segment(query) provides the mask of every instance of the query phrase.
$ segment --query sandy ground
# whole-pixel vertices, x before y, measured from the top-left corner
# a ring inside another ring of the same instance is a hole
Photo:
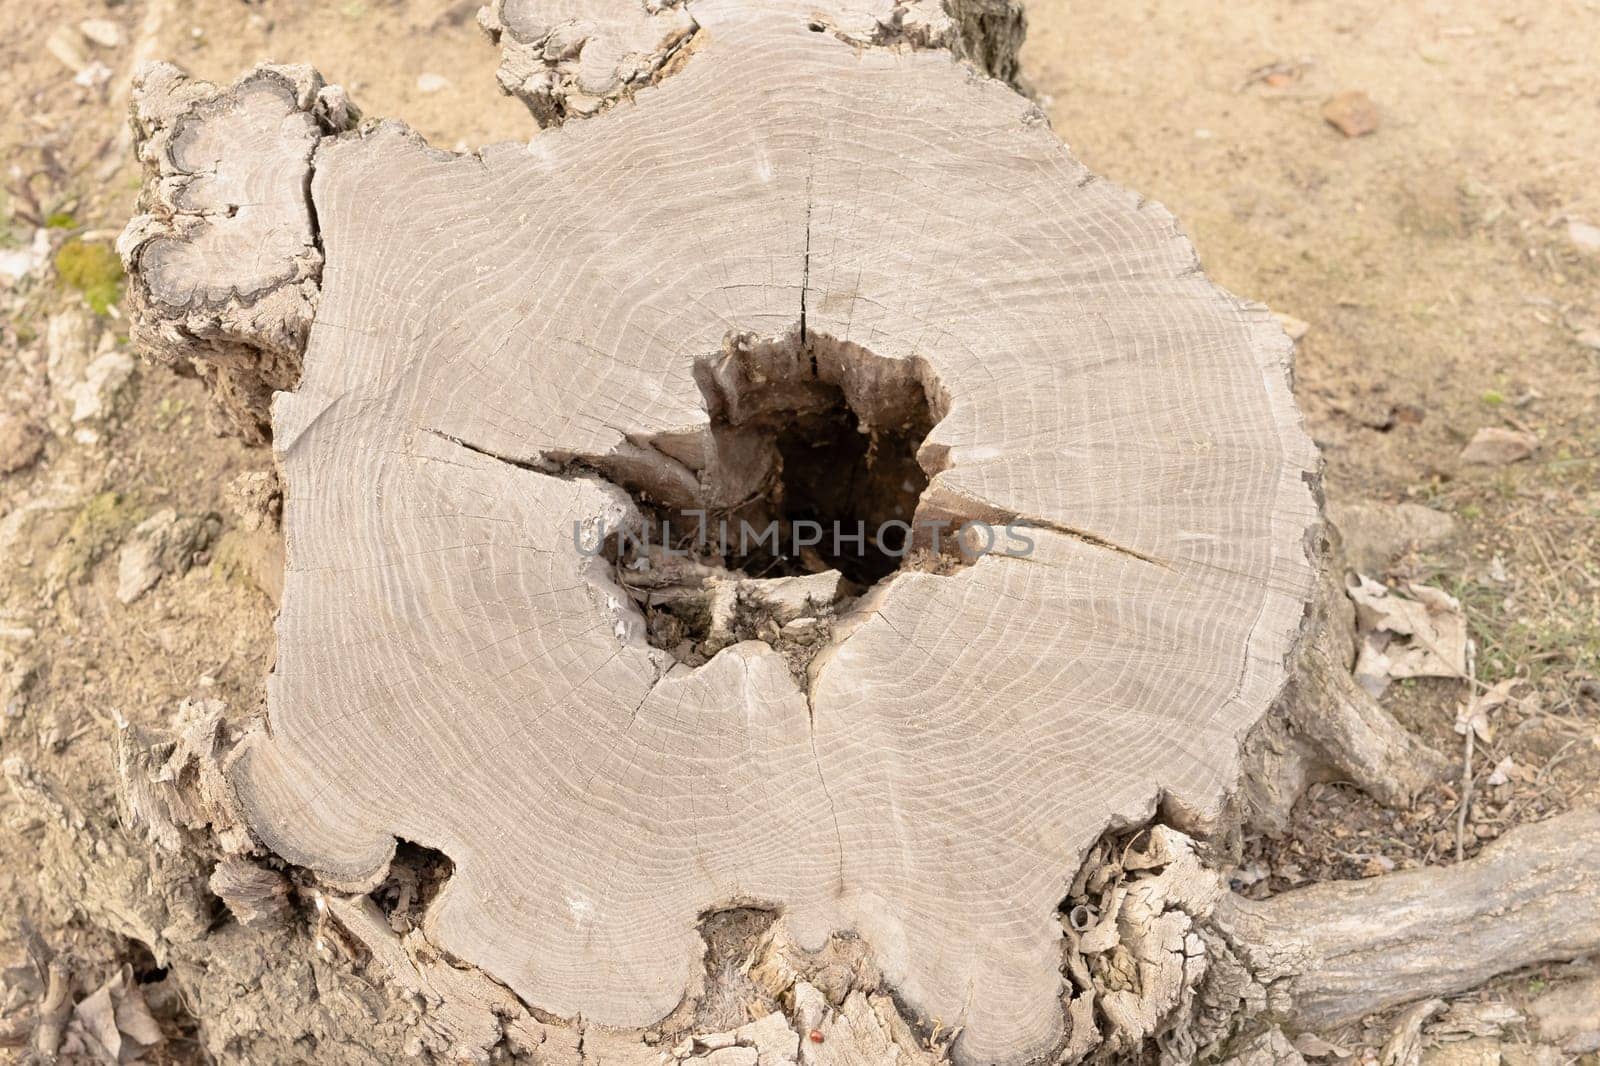
[[[1526,679],[1476,754],[1467,854],[1511,825],[1600,798],[1600,251],[1574,238],[1573,220],[1600,222],[1599,2],[1273,0],[1250,5],[1181,0],[1164,4],[1033,4],[1023,70],[1064,140],[1095,170],[1168,205],[1187,226],[1209,271],[1228,288],[1305,322],[1296,390],[1326,459],[1330,502],[1422,503],[1451,517],[1454,534],[1376,562],[1374,577],[1434,583],[1461,598],[1471,626],[1481,683]],[[74,421],[74,390],[95,358],[125,349],[126,322],[87,310],[81,292],[43,267],[35,281],[0,290],[0,412],[30,435],[0,445],[40,454],[0,477],[0,741],[13,789],[0,802],[0,1034],[38,992],[24,976],[29,937],[76,953],[79,991],[91,990],[125,960],[154,986],[162,968],[132,944],[144,919],[107,904],[143,875],[122,860],[64,866],[49,857],[50,821],[20,797],[42,779],[63,824],[115,818],[113,739],[124,724],[166,724],[181,699],[219,697],[240,715],[256,710],[271,652],[267,560],[225,490],[238,474],[268,469],[268,455],[218,435],[200,386],[156,367],[135,366],[100,414]],[[367,115],[403,117],[436,145],[460,150],[535,133],[531,119],[493,87],[494,53],[473,25],[474,1],[121,3],[0,1],[6,21],[3,142],[6,190],[0,252],[22,254],[46,221],[49,241],[103,244],[131,213],[139,182],[123,119],[129,70],[138,59],[169,58],[201,76],[224,81],[258,59],[309,62],[346,87]],[[1454,859],[1459,788],[1445,787],[1398,813],[1335,783],[1308,794],[1290,837],[1250,841],[1253,892]],[[217,514],[217,531],[134,603],[118,600],[118,552],[141,522],[168,507],[181,518]],[[1384,702],[1440,750],[1461,750],[1453,724],[1467,684],[1432,678],[1392,686]],[[1534,433],[1540,444],[1531,458],[1499,466],[1463,463],[1462,447],[1484,426]],[[1376,107],[1376,131],[1349,139],[1322,119],[1323,101],[1342,91],[1366,92]],[[1504,980],[1490,993],[1521,1002],[1564,974],[1545,968]],[[77,28],[85,17],[108,21],[121,41],[96,45]],[[176,1061],[205,1061],[182,1034],[165,1051]],[[1371,1051],[1382,1026],[1350,1038]]]
[[[1530,676],[1524,706],[1514,707],[1490,762],[1511,755],[1519,762],[1562,780],[1565,792],[1535,802],[1561,804],[1596,795],[1593,680],[1600,672],[1600,355],[1591,332],[1600,316],[1600,254],[1571,240],[1569,219],[1599,219],[1600,79],[1587,43],[1600,35],[1600,4],[1286,3],[1232,6],[1191,0],[1166,5],[1033,5],[1023,65],[1061,134],[1089,166],[1168,205],[1186,225],[1209,272],[1226,286],[1309,323],[1297,364],[1297,394],[1326,460],[1330,501],[1418,502],[1453,515],[1459,532],[1428,554],[1402,560],[1396,571],[1455,592],[1470,613],[1483,681]],[[1389,699],[1408,724],[1448,751],[1460,684],[1420,680]],[[1542,442],[1532,460],[1496,467],[1465,464],[1459,456],[1473,433],[1488,425],[1530,431]],[[1379,127],[1367,137],[1347,138],[1322,119],[1323,102],[1345,91],[1364,91],[1376,105]]]

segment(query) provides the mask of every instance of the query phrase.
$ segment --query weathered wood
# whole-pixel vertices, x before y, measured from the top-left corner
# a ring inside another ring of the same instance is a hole
[[[305,66],[261,66],[226,90],[190,79],[169,63],[144,66],[135,83],[132,116],[147,174],[140,214],[129,225],[117,244],[133,280],[128,296],[136,339],[145,353],[210,380],[224,408],[248,439],[264,440],[268,434],[266,409],[272,390],[291,388],[300,376],[300,358],[314,311],[322,257],[308,193],[311,157],[323,135],[348,128],[356,116],[341,92]]]
[[[1397,1004],[1467,990],[1500,973],[1542,962],[1565,961],[1600,952],[1600,810],[1585,809],[1511,831],[1470,860],[1448,867],[1404,871],[1369,880],[1311,885],[1258,903],[1235,896],[1226,898],[1215,915],[1240,948],[1240,956],[1260,981],[1288,998],[1295,1024],[1303,1028],[1329,1027]]]
[[[1530,965],[1581,958],[1600,949],[1600,810],[1583,810],[1512,830],[1465,864],[1400,872],[1362,881],[1319,883],[1256,902],[1228,892],[1221,872],[1202,861],[1194,841],[1162,825],[1096,847],[1068,902],[1096,917],[1070,936],[1067,961],[1074,988],[1069,1011],[1079,1026],[1064,1061],[1077,1061],[1093,1050],[1116,1056],[1158,1041],[1168,1061],[1185,1062],[1231,1048],[1247,1063],[1287,1058],[1269,1028],[1278,1024],[1291,1033],[1337,1026],[1383,1009],[1470,989],[1496,975]]]
[[[591,118],[669,75],[693,53],[701,26],[692,13],[698,6],[679,0],[663,0],[639,5],[595,3],[591,0],[493,0],[479,12],[479,24],[503,52],[496,78],[504,91],[524,102],[541,126],[558,125],[568,118]],[[807,16],[813,28],[862,47],[945,50],[969,60],[991,76],[1016,84],[1019,52],[1025,30],[1025,16],[1019,0],[824,0],[792,9]]]
[[[1345,566],[1336,529],[1325,525],[1330,543],[1324,552],[1307,637],[1297,648],[1289,682],[1274,709],[1244,741],[1240,799],[1244,821],[1256,827],[1280,832],[1288,826],[1290,811],[1309,785],[1326,780],[1349,780],[1388,806],[1403,807],[1450,772],[1451,763],[1401,726],[1354,680],[1351,671],[1356,656],[1354,607],[1344,589]]]
[[[1065,1041],[1058,905],[1093,840],[1162,809],[1190,830],[1218,825],[1240,774],[1240,743],[1279,697],[1311,622],[1318,464],[1288,391],[1289,344],[1270,314],[1213,286],[1168,212],[1087,173],[1013,90],[904,35],[911,3],[885,22],[795,3],[694,0],[624,20],[642,34],[556,54],[565,116],[606,113],[469,157],[438,152],[392,121],[335,139],[314,74],[281,89],[271,68],[220,91],[159,70],[140,93],[156,205],[175,186],[196,217],[138,219],[125,242],[146,333],[207,370],[248,415],[276,388],[271,430],[283,480],[288,560],[267,724],[234,752],[228,771],[244,820],[265,845],[338,889],[361,892],[383,881],[400,839],[445,853],[456,871],[426,912],[421,935],[542,1011],[614,1028],[654,1024],[696,987],[703,914],[736,905],[764,908],[806,950],[853,932],[921,1024],[961,1030],[952,1052],[963,1062],[1023,1062]],[[1032,524],[1027,557],[920,558],[817,608],[807,644],[767,612],[775,589],[728,557],[696,563],[700,591],[731,580],[755,606],[747,637],[719,651],[658,647],[653,615],[612,560],[578,551],[573,524],[637,527],[663,510],[775,508],[803,490],[847,517]],[[287,214],[266,255],[241,259],[221,252],[247,232],[246,202]],[[999,32],[974,45],[990,5],[959,5],[941,46],[1005,55]],[[883,498],[833,489],[857,428],[867,437],[857,471]],[[178,145],[204,144],[210,179]],[[615,105],[574,109],[574,91]]]

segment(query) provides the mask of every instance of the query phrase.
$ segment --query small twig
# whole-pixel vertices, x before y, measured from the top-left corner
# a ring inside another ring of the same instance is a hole
[[[1473,780],[1472,766],[1476,729],[1472,720],[1472,706],[1476,699],[1476,695],[1469,695],[1468,699],[1462,774],[1462,792],[1456,820],[1456,841],[1455,854],[1457,863],[1464,860],[1464,842],[1467,818],[1472,798]],[[1466,679],[1474,686],[1478,685],[1476,674],[1476,657],[1474,645],[1468,642],[1466,661],[1467,670]]]
[[[58,958],[50,961],[48,988],[40,1008],[35,1038],[35,1045],[41,1061],[48,1064],[56,1062],[62,1041],[66,1023],[72,1009],[68,976],[65,964]]]
[[[1462,782],[1462,795],[1457,814],[1455,855],[1458,862],[1464,860],[1464,839],[1467,815],[1472,798],[1473,777],[1472,770],[1475,731],[1469,724],[1465,737]]]
[[[1512,729],[1510,736],[1514,738],[1518,737],[1527,729],[1542,723],[1548,724],[1553,728],[1572,735],[1587,736],[1592,728],[1590,724],[1572,716],[1561,714],[1554,711],[1543,711],[1532,713]]]

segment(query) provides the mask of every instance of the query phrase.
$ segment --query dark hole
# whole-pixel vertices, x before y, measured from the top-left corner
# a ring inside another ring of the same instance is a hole
[[[137,981],[146,984],[159,982],[167,976],[167,968],[159,964],[148,946],[139,941],[130,938],[125,941],[125,955]]]
[[[813,522],[824,531],[813,561],[790,560],[803,571],[832,568],[859,585],[870,585],[890,575],[900,566],[905,534],[903,527],[885,524],[896,521],[911,526],[917,501],[929,480],[916,461],[915,451],[928,430],[927,422],[898,429],[861,432],[859,417],[845,404],[841,393],[835,407],[825,413],[798,418],[776,434],[775,443],[780,462],[775,501],[784,523]]]
[[[424,913],[454,872],[453,862],[441,852],[403,839],[397,842],[396,851],[385,880],[369,894],[389,919],[391,927],[399,931],[405,931],[418,926]]]
[[[701,477],[699,506],[662,506],[635,490],[648,542],[617,533],[605,552],[645,615],[648,641],[697,666],[731,642],[760,638],[784,651],[797,675],[827,640],[831,620],[848,600],[907,566],[932,570],[920,537],[912,537],[918,503],[930,480],[916,456],[935,421],[921,364],[879,357],[856,346],[813,334],[802,340],[731,337],[725,350],[696,370],[711,420],[716,457]],[[767,587],[740,584],[732,609],[718,590],[733,582],[825,574],[836,570],[841,580],[814,612],[761,602]],[[692,562],[663,557],[662,544],[692,555]]]
[[[749,976],[748,965],[777,916],[773,911],[750,907],[739,907],[702,915],[701,932],[706,945],[704,993],[695,1005],[692,1029],[699,1032],[714,1032],[740,1026],[750,1017],[763,1015],[780,1008],[772,994]]]

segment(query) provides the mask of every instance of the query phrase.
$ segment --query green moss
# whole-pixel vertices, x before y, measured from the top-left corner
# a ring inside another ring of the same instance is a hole
[[[54,211],[45,218],[45,228],[60,229],[72,229],[78,227],[78,222],[75,216],[69,211]]]
[[[123,272],[120,260],[110,245],[73,239],[66,242],[57,252],[55,262],[57,273],[63,282],[82,293],[86,302],[98,314],[103,315],[121,299]]]
[[[52,577],[64,583],[72,583],[84,580],[92,568],[115,547],[125,532],[143,518],[143,509],[130,502],[121,492],[104,492],[90,499],[74,517],[72,523],[50,561],[49,570]]]
[[[155,424],[161,431],[167,431],[179,426],[186,427],[192,423],[190,403],[173,395],[164,395],[155,408],[154,413]]]
[[[1504,402],[1504,397],[1498,390],[1488,390],[1481,396],[1481,401],[1488,406],[1501,406]]]

